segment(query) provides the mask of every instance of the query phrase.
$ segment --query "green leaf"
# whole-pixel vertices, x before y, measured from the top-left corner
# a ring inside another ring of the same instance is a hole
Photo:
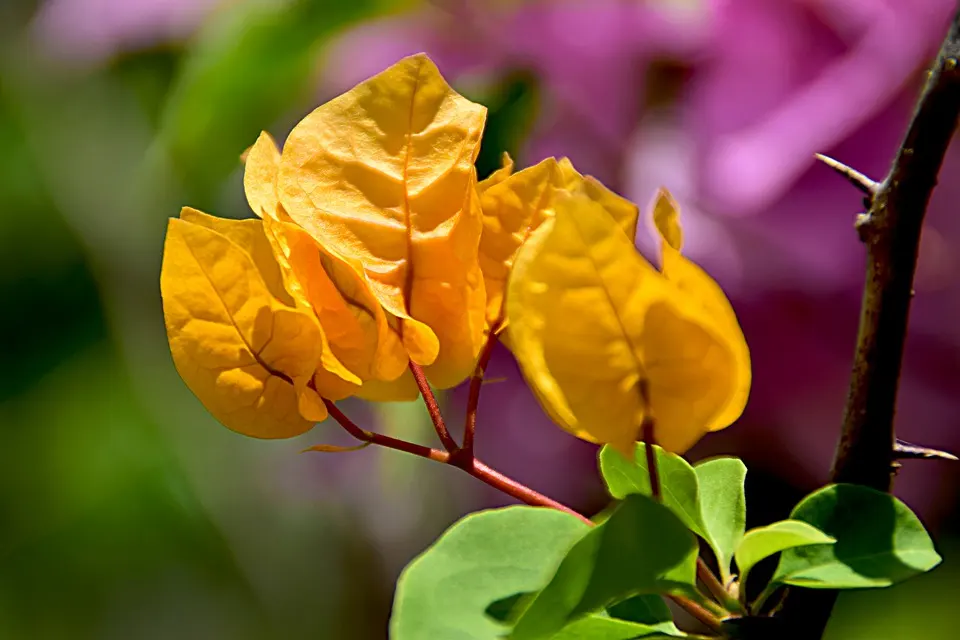
[[[162,138],[180,169],[181,177],[193,187],[201,200],[213,198],[221,182],[240,165],[239,155],[255,141],[259,133],[307,96],[318,58],[320,45],[349,22],[364,16],[376,4],[371,0],[338,1],[334,0],[246,0],[223,14],[202,30],[175,83],[162,117]]]
[[[682,637],[686,635],[677,628],[672,618],[672,613],[665,603],[662,597],[658,595],[637,595],[607,608],[609,615],[614,618],[639,623],[667,636]]]
[[[600,615],[592,615],[580,619],[567,626],[551,637],[551,640],[632,640],[642,638],[651,640],[669,638],[684,637],[686,634],[671,635],[665,634],[650,626]]]
[[[816,544],[833,544],[835,539],[807,523],[797,520],[784,520],[767,526],[753,529],[746,534],[736,551],[735,555],[740,574],[741,590],[743,588],[750,570],[763,559],[791,548]]]
[[[680,456],[663,451],[660,447],[654,447],[662,487],[663,503],[672,510],[689,529],[705,540],[715,553],[725,580],[728,576],[733,551],[743,534],[745,519],[745,503],[743,495],[743,485],[746,469],[742,462],[735,458],[720,458],[703,463],[695,469]],[[633,462],[628,460],[610,446],[605,446],[600,453],[600,470],[610,494],[619,499],[631,494],[652,495],[644,443],[637,443]]]
[[[590,530],[570,550],[545,588],[537,594],[520,617],[511,636],[515,640],[532,640],[550,637],[577,619],[600,611],[611,604],[640,593],[683,593],[695,597],[695,582],[697,543],[684,524],[672,511],[643,495],[629,495],[606,521]]]
[[[681,457],[655,446],[658,470],[661,482],[663,504],[673,511],[686,527],[698,535],[706,539],[707,535],[700,509],[698,478],[694,469]],[[601,473],[611,496],[617,499],[622,499],[629,495],[636,494],[648,496],[652,495],[646,460],[645,447],[644,443],[637,443],[634,460],[630,461],[609,445],[603,447],[599,455]]]
[[[694,467],[699,483],[700,506],[703,524],[708,535],[707,540],[714,551],[719,565],[723,582],[729,578],[732,558],[744,535],[746,519],[746,511],[744,485],[747,468],[739,458],[723,457],[702,462]]]
[[[928,534],[915,514],[899,500],[888,494],[858,485],[838,484],[825,487],[804,498],[792,512],[791,519],[804,521],[836,539],[836,543],[800,547],[784,551],[771,583],[779,583],[814,588],[844,589],[886,587],[932,569],[941,561]]]
[[[567,551],[588,529],[587,525],[572,516],[551,509],[517,506],[471,514],[454,524],[429,548],[409,564],[399,577],[390,624],[391,640],[423,640],[437,638],[456,640],[493,640],[502,636],[507,630],[484,613],[489,604],[520,593],[535,591],[549,580]]]

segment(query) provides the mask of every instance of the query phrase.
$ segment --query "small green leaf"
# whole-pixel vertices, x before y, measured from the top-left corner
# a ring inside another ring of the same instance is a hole
[[[703,463],[694,468],[681,457],[654,446],[662,489],[663,504],[670,508],[688,528],[706,541],[716,555],[724,580],[728,577],[733,552],[743,534],[745,519],[744,480],[747,468],[737,458],[720,458]],[[619,499],[631,494],[651,495],[644,443],[637,443],[633,462],[628,460],[610,446],[604,446],[599,455],[601,473],[611,495]]]
[[[911,510],[899,500],[885,493],[857,485],[838,484],[825,487],[804,498],[792,512],[791,518],[809,523],[836,539],[836,543],[799,547],[784,552],[771,582],[814,588],[844,589],[885,587],[930,570],[942,561],[921,522]]]
[[[662,487],[663,504],[672,510],[689,529],[706,540],[707,535],[700,509],[698,478],[694,469],[680,456],[664,451],[659,447],[654,447],[657,457],[657,465]],[[601,473],[611,496],[617,499],[622,499],[629,495],[636,494],[648,496],[652,494],[646,460],[644,443],[638,443],[635,450],[634,460],[630,461],[609,445],[603,447],[599,455]]]
[[[740,588],[743,589],[750,570],[763,559],[791,548],[816,544],[832,544],[836,540],[815,527],[798,520],[784,520],[767,526],[753,529],[746,534],[736,551],[735,555],[740,574]]]
[[[568,550],[588,529],[587,525],[572,516],[550,509],[518,506],[472,514],[455,523],[429,548],[409,564],[399,578],[390,623],[390,639],[395,640],[455,639],[460,640],[492,640],[504,636],[506,629],[485,613],[488,605],[520,593],[535,591],[548,581]]]
[[[682,593],[694,596],[697,549],[696,540],[673,512],[643,495],[629,495],[606,521],[586,533],[570,550],[545,588],[540,591],[520,617],[511,636],[514,640],[530,640],[548,638],[576,620],[635,594],[646,593]]]
[[[702,462],[694,467],[698,479],[700,503],[703,524],[708,535],[707,539],[717,558],[723,582],[727,581],[730,575],[730,568],[733,555],[744,536],[746,517],[746,510],[744,485],[747,468],[739,458],[723,457]]]
[[[665,634],[650,626],[597,614],[582,618],[565,627],[561,631],[550,637],[550,640],[633,640],[642,638],[649,640],[683,637],[687,634],[680,633],[676,635]]]

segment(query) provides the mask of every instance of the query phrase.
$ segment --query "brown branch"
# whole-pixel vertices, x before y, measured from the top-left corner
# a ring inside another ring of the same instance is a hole
[[[351,435],[362,442],[366,442],[382,446],[443,463],[448,463],[450,458],[447,452],[362,429],[351,420],[331,401],[323,399],[330,415]]]
[[[854,483],[885,491],[890,489],[895,452],[894,413],[919,243],[926,208],[960,115],[960,3],[920,97],[908,129],[889,172],[871,199],[869,210],[860,222],[859,229],[867,247],[867,272],[851,382],[841,434],[832,471],[832,481]],[[821,638],[837,594],[793,589],[788,593],[780,616],[805,639]]]
[[[491,325],[486,341],[480,352],[476,368],[470,383],[467,404],[463,445],[460,449],[466,457],[473,457],[474,441],[479,403],[479,399],[485,373],[498,339],[498,332],[502,322],[498,320]]]
[[[430,387],[425,374],[420,366],[411,360],[409,366],[435,428],[437,434],[444,448],[449,452],[456,452],[459,448],[457,444],[450,434],[446,426],[436,398]]]
[[[331,416],[351,435],[359,440],[401,451],[456,467],[494,488],[531,506],[542,506],[565,512],[588,524],[594,524],[589,519],[572,509],[500,473],[476,459],[465,460],[459,459],[447,452],[362,429],[346,416],[331,400],[323,399]]]

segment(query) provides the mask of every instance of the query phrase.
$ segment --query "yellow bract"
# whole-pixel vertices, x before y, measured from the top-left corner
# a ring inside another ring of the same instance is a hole
[[[679,208],[667,190],[661,188],[654,201],[653,218],[661,238],[661,268],[663,275],[699,306],[703,316],[711,319],[719,332],[726,336],[735,361],[733,373],[733,393],[729,396],[727,405],[707,427],[711,431],[722,429],[734,422],[742,414],[747,402],[752,378],[750,354],[732,306],[719,285],[697,265],[686,258],[680,252],[682,245],[682,230],[679,224]]]
[[[485,294],[477,254],[481,225],[475,166],[486,110],[452,91],[428,57],[419,54],[406,59],[314,111],[293,129],[284,146],[277,183],[280,201],[293,220],[326,248],[362,269],[382,307],[399,320],[401,336],[412,360],[424,365],[432,382],[441,388],[455,385],[471,373],[483,339]]]
[[[326,409],[315,391],[307,387],[322,357],[322,331],[313,317],[285,304],[272,293],[261,274],[277,269],[256,247],[265,242],[252,224],[233,221],[240,226],[230,237],[196,221],[203,215],[188,209],[186,219],[169,221],[161,277],[165,319],[173,358],[181,377],[216,418],[233,430],[251,436],[265,438],[289,437],[307,431],[314,422],[326,418]]]
[[[477,192],[482,196],[486,190],[508,178],[514,172],[514,161],[508,153],[503,152],[501,162],[501,168],[494,171],[486,178],[478,183]]]
[[[490,326],[502,320],[504,289],[518,249],[552,212],[554,194],[563,187],[563,181],[557,161],[551,157],[540,163],[508,176],[490,177],[495,182],[489,184],[481,196],[483,216],[483,231],[479,247],[480,263],[484,278],[487,300],[486,318]]]
[[[735,314],[717,283],[681,254],[682,236],[677,207],[666,191],[659,192],[652,215],[661,238],[662,270],[656,270],[634,249],[638,207],[576,170],[570,160],[550,158],[518,172],[506,153],[500,169],[478,184],[474,165],[487,111],[452,91],[426,55],[409,57],[312,112],[291,133],[282,149],[264,132],[245,155],[244,191],[257,220],[226,220],[187,208],[168,227],[161,278],[165,318],[173,357],[181,376],[215,417],[239,433],[266,438],[300,435],[327,415],[327,402],[353,396],[374,400],[410,400],[420,394],[408,365],[422,364],[432,385],[450,387],[472,374],[488,326],[510,327],[506,339],[542,405],[558,423],[581,438],[613,444],[631,456],[643,420],[653,418],[657,442],[670,451],[684,451],[706,432],[726,427],[742,413],[750,387],[750,356]]]
[[[611,216],[631,239],[636,233],[638,210],[636,206],[608,189],[591,177],[585,177],[578,173],[568,159],[563,158],[559,161],[549,158],[534,166],[512,174],[513,162],[505,155],[504,166],[481,183],[481,202],[484,226],[480,244],[480,264],[483,272],[487,296],[487,322],[491,325],[499,322],[501,329],[506,325],[503,315],[503,302],[505,286],[517,252],[533,231],[552,215],[555,199],[569,193],[576,193],[596,203],[605,214]]]
[[[636,250],[623,228],[601,203],[582,191],[557,195],[553,216],[537,229],[519,251],[509,280],[506,304],[513,350],[525,375],[549,413],[562,426],[582,438],[596,442],[608,442],[626,452],[631,451],[644,417],[654,418],[656,440],[663,448],[677,452],[685,451],[709,430],[724,427],[739,416],[745,396],[742,355],[743,337],[735,318],[713,319],[714,301],[705,304],[696,291],[683,288],[655,270]]]
[[[244,179],[249,204],[256,213],[263,216],[266,233],[281,269],[286,287],[299,307],[313,311],[323,327],[331,345],[319,376],[327,371],[337,374],[354,384],[336,389],[336,393],[328,398],[334,400],[354,394],[380,400],[410,400],[417,397],[418,390],[407,369],[408,357],[395,330],[390,326],[386,315],[360,270],[316,242],[308,233],[291,221],[276,196],[275,183],[281,156],[272,138],[264,132],[248,153]],[[368,381],[365,389],[358,386]],[[349,373],[343,377],[341,368]]]

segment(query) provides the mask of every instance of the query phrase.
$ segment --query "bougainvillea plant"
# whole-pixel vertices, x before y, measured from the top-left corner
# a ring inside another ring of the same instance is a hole
[[[640,209],[560,158],[517,171],[506,155],[501,169],[479,182],[474,168],[487,111],[454,92],[427,56],[408,57],[309,114],[292,131],[281,149],[263,133],[245,156],[244,192],[256,219],[220,219],[186,207],[168,226],[161,279],[164,312],[174,364],[186,383],[218,421],[238,433],[259,438],[289,438],[331,418],[358,440],[357,448],[319,444],[314,449],[333,453],[378,444],[454,466],[528,504],[472,514],[451,527],[404,571],[398,583],[390,627],[392,639],[605,639],[745,636],[743,621],[768,618],[785,586],[837,589],[884,587],[931,569],[941,561],[918,518],[888,493],[854,484],[831,484],[802,499],[788,519],[745,532],[744,464],[734,457],[720,457],[692,466],[680,456],[701,438],[736,421],[746,405],[751,381],[750,354],[733,309],[717,282],[684,256],[680,208],[665,189],[654,195],[648,219],[659,238],[659,265],[654,267],[634,248]],[[508,346],[544,409],[560,427],[599,446],[599,471],[615,504],[592,520],[488,468],[472,454],[484,369],[497,340]],[[425,401],[443,448],[434,449],[357,427],[334,403],[352,395],[369,401]],[[458,444],[447,428],[433,392],[470,380],[464,439]],[[698,635],[680,630],[664,597],[694,617]],[[779,564],[766,581],[750,575],[757,563],[779,555]]]

